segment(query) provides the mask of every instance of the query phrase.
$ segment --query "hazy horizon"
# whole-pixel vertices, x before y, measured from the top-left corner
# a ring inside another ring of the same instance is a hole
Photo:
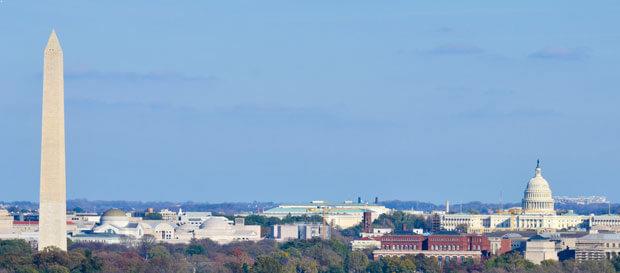
[[[38,200],[39,180],[43,48],[53,27],[57,31],[64,51],[68,199],[111,200],[190,200],[214,203],[243,200],[307,201],[321,199],[336,201],[378,197],[382,200],[428,200],[433,203],[477,201],[497,204],[502,194],[504,200],[519,200],[539,158],[554,195],[605,195],[614,203],[620,199],[618,163],[620,159],[620,99],[618,73],[620,69],[620,33],[616,27],[620,6],[614,1],[583,2],[570,0],[559,3],[532,1],[507,2],[481,1],[454,2],[370,1],[283,1],[205,1],[186,3],[141,0],[122,3],[60,0],[26,1],[6,0],[0,4],[0,129],[0,188],[0,200]]]

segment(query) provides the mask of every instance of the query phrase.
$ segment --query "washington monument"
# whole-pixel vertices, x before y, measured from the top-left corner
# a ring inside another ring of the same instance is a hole
[[[66,227],[66,192],[65,147],[64,104],[63,53],[56,33],[52,31],[45,49],[44,56],[42,119],[41,169],[40,178],[39,228],[38,250],[42,250],[46,247],[51,246],[57,247],[63,250],[67,250]]]

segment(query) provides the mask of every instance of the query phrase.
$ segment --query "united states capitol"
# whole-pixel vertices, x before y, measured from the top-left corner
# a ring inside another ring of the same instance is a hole
[[[469,232],[481,233],[485,232],[534,230],[539,231],[575,230],[580,229],[603,228],[615,230],[620,230],[620,216],[611,214],[603,215],[579,215],[569,211],[559,214],[554,207],[555,203],[549,183],[543,176],[541,165],[537,164],[534,175],[527,184],[522,201],[522,206],[505,210],[500,210],[493,214],[470,214],[458,213],[450,214],[448,208],[446,212],[436,212],[430,215],[437,229],[454,230],[464,227]]]

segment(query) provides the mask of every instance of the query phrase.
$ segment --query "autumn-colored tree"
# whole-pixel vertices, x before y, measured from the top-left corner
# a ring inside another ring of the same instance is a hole
[[[418,254],[420,255],[417,255],[413,258],[415,262],[417,270],[420,271],[427,273],[440,273],[442,270],[437,259],[433,257],[425,257],[424,255]]]
[[[69,256],[67,252],[60,249],[56,247],[51,246],[44,249],[44,250],[37,253],[33,256],[33,264],[40,270],[46,272],[62,272],[65,270],[69,273],[70,261]]]
[[[291,273],[295,272],[295,268],[290,259],[288,253],[280,251],[276,251],[271,255],[266,255],[257,257],[256,261],[253,267],[254,273]]]
[[[31,246],[24,240],[0,240],[0,269],[6,269],[10,271],[20,271],[35,270],[32,264],[32,260],[33,250]]]
[[[354,251],[350,253],[349,253],[346,259],[346,268],[347,272],[352,273],[359,273],[366,272],[366,268],[368,267],[369,261],[369,260],[365,253],[364,253],[360,251]]]
[[[101,261],[102,265],[102,272],[111,273],[126,273],[124,272],[137,273],[146,272],[147,262],[137,251],[113,252],[115,251],[99,251],[92,254],[96,257]]]

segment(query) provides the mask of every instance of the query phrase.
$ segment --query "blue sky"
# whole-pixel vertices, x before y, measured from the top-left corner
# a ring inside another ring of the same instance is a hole
[[[336,200],[366,198],[460,202],[474,200],[497,202],[502,190],[505,201],[518,201],[539,157],[542,161],[544,173],[556,195],[605,195],[620,202],[620,140],[620,29],[620,4],[614,0],[589,1],[370,1],[366,0],[242,1],[43,1],[5,0],[0,6],[0,185],[0,200],[38,200],[42,51],[52,27],[57,30],[65,53],[68,197],[111,200],[276,201]]]

